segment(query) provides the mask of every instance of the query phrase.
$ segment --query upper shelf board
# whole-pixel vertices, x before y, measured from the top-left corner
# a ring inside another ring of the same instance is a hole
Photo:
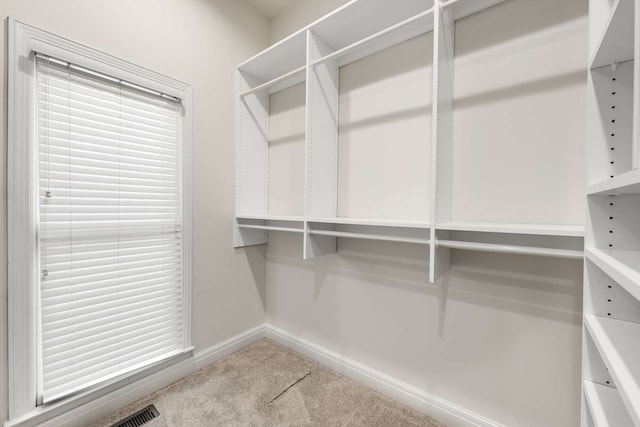
[[[631,194],[640,194],[640,169],[634,169],[610,179],[589,186],[587,192],[588,195],[593,195],[597,194],[604,195]]]
[[[237,70],[255,79],[255,86],[270,81],[306,65],[306,33],[303,31],[299,31],[284,39],[237,66]]]
[[[529,224],[507,223],[488,223],[466,222],[447,222],[436,225],[437,230],[482,232],[535,235],[563,236],[572,237],[584,237],[584,226],[580,225]]]
[[[434,6],[433,0],[404,0],[397,2],[386,0],[353,0],[247,60],[238,66],[238,70],[255,78],[257,85],[274,79],[305,65],[306,61],[306,34],[308,29],[336,51],[360,41],[428,10]],[[429,31],[433,30],[433,18],[408,23],[406,28],[399,28],[382,37],[376,38],[340,58],[339,64],[343,65]],[[463,18],[505,1],[506,0],[462,0],[453,7],[455,20]]]
[[[329,54],[312,62],[312,66],[329,60],[336,59],[339,67],[343,66],[390,47],[433,30],[433,9],[429,9],[416,15],[352,43],[340,48]]]
[[[634,0],[616,0],[611,13],[608,24],[605,29],[600,39],[591,62],[591,69],[596,68],[620,62],[631,60],[634,58]]]
[[[454,11],[454,20],[458,20],[474,14],[491,7],[507,1],[508,0],[459,0],[455,2],[455,6],[452,6]],[[453,0],[448,1],[453,3]]]
[[[265,90],[270,94],[274,93],[303,82],[306,80],[306,66],[302,66],[292,71],[275,78],[266,82],[256,85],[238,95],[242,97]]]

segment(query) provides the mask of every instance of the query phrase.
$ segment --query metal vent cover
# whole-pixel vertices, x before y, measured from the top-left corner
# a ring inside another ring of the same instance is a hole
[[[141,410],[126,418],[112,425],[111,427],[136,427],[141,426],[145,424],[155,418],[159,416],[159,412],[154,405],[149,405]]]

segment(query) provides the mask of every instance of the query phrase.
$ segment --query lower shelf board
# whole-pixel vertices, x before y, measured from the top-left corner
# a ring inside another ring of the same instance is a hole
[[[640,300],[640,251],[616,250],[592,248],[586,248],[585,253],[586,257],[637,299]]]
[[[259,220],[272,221],[295,222],[303,222],[303,216],[283,215],[259,214],[237,214],[235,219],[239,221],[246,220]]]
[[[429,239],[411,238],[407,237],[376,234],[357,233],[337,231],[327,230],[309,230],[309,235],[316,235],[333,237],[348,238],[366,240],[373,240],[394,242],[415,244],[424,245],[429,245]]]
[[[602,195],[625,194],[640,194],[640,169],[634,169],[619,175],[612,178],[589,186],[587,190],[588,195],[600,194]]]
[[[583,388],[588,407],[596,427],[635,427],[620,396],[616,389],[596,383],[585,379]]]
[[[339,217],[333,218],[308,218],[307,221],[313,223],[336,224],[352,225],[373,226],[388,227],[405,228],[426,229],[430,229],[430,224],[428,221],[393,219],[381,219],[361,218]]]
[[[454,221],[441,223],[436,226],[437,230],[454,231],[463,231],[513,234],[538,235],[576,237],[584,237],[584,225],[566,225],[544,224],[497,223]]]
[[[640,324],[636,323],[617,320],[586,314],[584,317],[585,325],[618,389],[622,401],[635,425],[640,426]]]
[[[286,227],[282,227],[266,225],[241,224],[240,224],[239,223],[238,228],[243,229],[249,229],[265,231],[276,231],[285,232],[300,233],[304,233],[303,229],[294,228]]]

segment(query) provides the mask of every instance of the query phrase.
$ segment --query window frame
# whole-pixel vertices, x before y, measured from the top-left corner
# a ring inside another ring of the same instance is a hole
[[[34,51],[66,60],[72,63],[182,99],[182,165],[183,257],[184,347],[186,352],[192,351],[191,341],[192,210],[192,89],[188,84],[18,21],[8,17],[8,150],[7,154],[8,236],[8,402],[9,421],[34,411],[38,413],[46,412],[49,405],[36,406],[37,388],[37,293],[35,287],[38,283],[38,248],[36,238],[38,188],[35,131],[35,64]],[[80,394],[51,405],[59,409],[64,405],[69,409],[116,388],[121,381],[129,381],[183,359],[189,354],[183,354],[135,372],[122,379],[111,381]]]

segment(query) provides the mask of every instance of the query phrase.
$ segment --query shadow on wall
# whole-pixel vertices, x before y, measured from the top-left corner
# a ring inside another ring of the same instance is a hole
[[[450,271],[437,283],[448,289],[447,293],[449,299],[506,311],[577,325],[581,325],[582,309],[582,277],[583,265],[582,261],[520,255],[495,254],[453,250]]]
[[[235,249],[236,256],[244,254],[246,256],[247,260],[255,286],[261,300],[262,306],[266,311],[266,297],[265,293],[266,279],[266,245],[260,245],[243,248]]]
[[[443,275],[435,284],[428,283],[428,253],[426,247],[388,242],[370,242],[338,238],[338,253],[307,261],[301,260],[301,247],[294,243],[300,239],[278,239],[276,250],[267,252],[267,262],[290,266],[313,273],[315,298],[318,299],[326,283],[348,283],[354,280],[368,285],[398,288],[407,292],[439,298],[439,330],[441,337],[444,333],[448,302],[455,301],[500,311],[504,311],[576,325],[580,325],[582,313],[582,261],[518,255],[509,255],[453,250],[451,270]]]
[[[489,83],[490,89],[479,93],[471,88],[463,90],[462,95],[456,86],[455,106],[458,110],[479,105],[547,92],[574,86],[585,85],[587,77],[586,67],[572,68],[567,66],[573,63],[561,57],[550,58],[546,64],[526,62],[529,54],[542,47],[574,37],[581,37],[585,32],[587,15],[586,2],[582,0],[568,0],[561,2],[553,0],[541,0],[534,2],[519,0],[504,3],[457,22],[455,46],[455,63],[456,71],[477,73],[478,69],[493,63],[497,64],[504,60],[520,62],[522,66],[538,70],[536,75],[545,74],[544,78],[531,79],[526,73],[516,77],[509,74],[508,68],[504,69],[504,76],[494,75]],[[500,31],[482,31],[485,27],[494,25],[500,22]],[[547,8],[553,9],[554,13],[546,13]],[[480,87],[488,88],[486,83]],[[505,86],[504,82],[512,82]]]
[[[529,81],[519,84],[484,92],[457,98],[455,101],[455,106],[457,110],[493,103],[506,101],[510,99],[524,97],[574,86],[584,86],[587,78],[587,74],[586,70],[579,70],[579,71],[558,75],[547,78]]]

